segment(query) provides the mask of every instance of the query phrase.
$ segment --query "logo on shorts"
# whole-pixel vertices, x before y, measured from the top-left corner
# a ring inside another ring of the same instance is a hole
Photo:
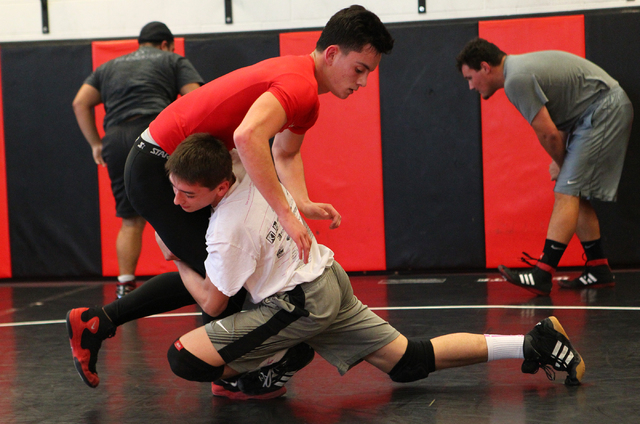
[[[567,180],[567,184],[570,185],[571,185],[575,184],[579,182],[579,180]]]
[[[276,233],[272,231],[270,231],[267,236],[266,239],[270,244],[273,244],[275,240],[276,236]]]
[[[169,157],[169,156],[166,152],[159,148],[154,148],[156,147],[152,148],[150,153],[159,157],[161,157],[165,159]]]

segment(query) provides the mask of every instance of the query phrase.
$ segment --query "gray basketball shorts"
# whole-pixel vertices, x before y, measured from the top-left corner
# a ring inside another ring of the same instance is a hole
[[[567,150],[564,162],[554,188],[554,192],[590,199],[598,199],[604,201],[615,201],[630,135],[633,116],[633,107],[625,92],[619,87],[615,87],[604,97],[587,109],[570,134],[567,143]]]
[[[337,368],[340,374],[344,374],[365,357],[390,343],[400,335],[390,324],[374,313],[355,297],[347,274],[338,263],[334,262],[321,276],[314,280],[300,285],[289,292],[274,295],[265,299],[254,309],[247,310],[207,324],[205,328],[210,340],[227,365],[241,373],[259,369],[265,361],[278,353],[305,341],[322,357]]]

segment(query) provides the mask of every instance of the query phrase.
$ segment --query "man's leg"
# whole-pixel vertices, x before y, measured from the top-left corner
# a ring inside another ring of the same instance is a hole
[[[578,197],[556,192],[554,206],[548,227],[547,236],[541,257],[532,269],[524,271],[512,270],[502,265],[497,268],[507,281],[513,284],[539,295],[548,295],[552,288],[552,277],[566,248],[577,228],[581,209],[581,203]]]
[[[117,297],[119,298],[129,293],[136,287],[135,272],[142,248],[142,237],[146,222],[143,218],[139,216],[122,218],[122,224],[117,236],[116,243],[116,248],[119,270],[118,284],[116,292]]]
[[[99,351],[102,341],[115,335],[117,326],[121,325],[127,322],[147,316],[172,310],[196,303],[182,282],[178,273],[174,272],[160,275],[148,280],[137,289],[125,296],[103,307],[79,308],[70,310],[67,315],[66,322],[74,363],[79,374],[84,382],[91,387],[97,387],[100,380],[97,373],[96,366]]]
[[[142,245],[142,232],[145,224],[130,203],[126,192],[124,178],[125,164],[133,143],[140,133],[146,129],[153,117],[146,116],[135,120],[124,122],[109,128],[103,138],[103,157],[106,163],[116,208],[116,216],[123,219],[116,240],[116,252],[119,269],[118,284],[116,288],[116,296],[120,298],[136,288],[135,272]]]
[[[526,335],[485,335],[466,333],[455,333],[433,338],[429,342],[409,340],[401,336],[377,351],[367,356],[365,360],[390,375],[394,382],[409,382],[425,378],[433,371],[449,368],[466,366],[489,361],[504,359],[524,359],[521,372],[535,374],[539,368],[543,368],[551,380],[555,377],[553,370],[566,371],[568,375],[565,384],[570,385],[579,385],[585,372],[584,361],[571,344],[564,329],[555,317],[549,317],[539,323]]]
[[[127,295],[103,307],[79,308],[73,309],[67,313],[67,326],[73,355],[77,370],[84,382],[91,387],[95,387],[100,383],[96,368],[98,354],[102,341],[115,335],[117,327],[128,322],[148,316],[170,311],[186,306],[195,305],[195,301],[182,282],[178,272],[160,274],[148,280],[135,290]],[[246,293],[244,291],[229,299],[229,304],[227,308],[218,318],[226,317],[240,310]]]
[[[576,230],[576,234],[581,242],[589,242],[593,240],[597,240],[601,238],[599,221],[596,213],[590,201],[585,199],[580,199],[579,208],[579,213]]]
[[[553,211],[550,220],[547,233],[547,239],[559,242],[559,243],[568,244],[573,236],[576,232],[580,210],[580,200],[578,197],[555,192],[555,198]]]
[[[366,361],[388,374],[396,381],[406,382],[403,378],[395,378],[394,374],[401,374],[405,372],[412,377],[424,378],[431,372],[448,368],[466,366],[487,361],[488,352],[486,339],[484,335],[465,333],[453,333],[434,338],[430,340],[432,348],[415,347],[415,353],[413,358],[408,358],[407,352],[418,342],[406,339],[402,334],[393,341],[365,358]],[[416,354],[425,348],[427,356],[433,355],[433,363],[429,365],[430,359]],[[404,359],[405,364],[400,363]],[[417,367],[421,370],[416,372]]]
[[[167,355],[172,370],[177,376],[191,381],[212,382],[212,393],[216,396],[221,396],[236,400],[245,400],[254,399],[263,400],[275,398],[283,395],[287,392],[284,385],[297,371],[311,362],[314,356],[314,350],[305,343],[301,343],[286,350],[277,352],[262,361],[257,370],[241,374],[226,364],[224,360],[212,344],[209,334],[204,326],[187,333],[179,338],[170,348]]]
[[[593,287],[598,287],[611,286],[615,285],[615,278],[609,266],[608,261],[604,253],[600,232],[599,220],[593,207],[589,201],[585,199],[580,199],[580,209],[576,232],[585,252],[586,260],[585,270],[578,278],[568,281],[560,281],[561,288],[578,289]]]

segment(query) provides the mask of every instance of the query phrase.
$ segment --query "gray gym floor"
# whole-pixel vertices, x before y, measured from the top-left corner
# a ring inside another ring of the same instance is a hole
[[[267,401],[235,401],[212,397],[209,384],[186,382],[173,375],[166,360],[166,350],[175,339],[201,323],[196,308],[185,308],[170,314],[146,318],[120,326],[115,337],[104,341],[97,366],[102,383],[94,390],[82,383],[73,366],[64,319],[68,309],[107,303],[114,299],[115,284],[108,282],[0,282],[0,423],[318,423],[322,424],[349,423],[637,423],[640,419],[640,289],[640,271],[616,271],[616,287],[577,291],[554,289],[550,297],[537,297],[503,281],[497,274],[379,275],[354,275],[352,281],[357,296],[408,337],[426,339],[452,332],[525,334],[540,320],[550,315],[557,316],[587,364],[583,386],[565,387],[563,373],[557,373],[555,381],[549,381],[543,371],[533,375],[520,373],[520,360],[507,360],[433,373],[428,379],[408,384],[392,383],[387,376],[364,362],[342,376],[318,355],[288,383],[285,397]],[[580,271],[558,272],[557,278],[575,277]]]

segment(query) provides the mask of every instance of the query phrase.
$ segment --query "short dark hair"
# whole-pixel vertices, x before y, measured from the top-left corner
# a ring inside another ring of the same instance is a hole
[[[164,40],[170,43],[174,43],[174,37],[172,33],[169,29],[164,23],[156,21],[148,23],[142,28],[138,38],[138,44],[146,43],[161,44]]]
[[[378,16],[359,5],[353,5],[348,8],[343,9],[332,16],[324,28],[316,45],[316,50],[323,51],[331,45],[337,45],[346,53],[352,51],[361,52],[365,46],[370,44],[378,53],[383,54],[389,53],[393,48],[394,40]]]
[[[225,145],[219,140],[207,133],[197,133],[189,136],[178,146],[165,164],[166,175],[172,175],[190,184],[199,184],[210,189],[214,189],[224,181],[233,179],[231,155]]]
[[[490,65],[495,66],[500,65],[504,56],[507,54],[504,52],[494,44],[482,38],[475,38],[467,43],[466,45],[456,58],[456,68],[461,72],[463,64],[474,70],[480,70],[482,62],[486,62]]]

